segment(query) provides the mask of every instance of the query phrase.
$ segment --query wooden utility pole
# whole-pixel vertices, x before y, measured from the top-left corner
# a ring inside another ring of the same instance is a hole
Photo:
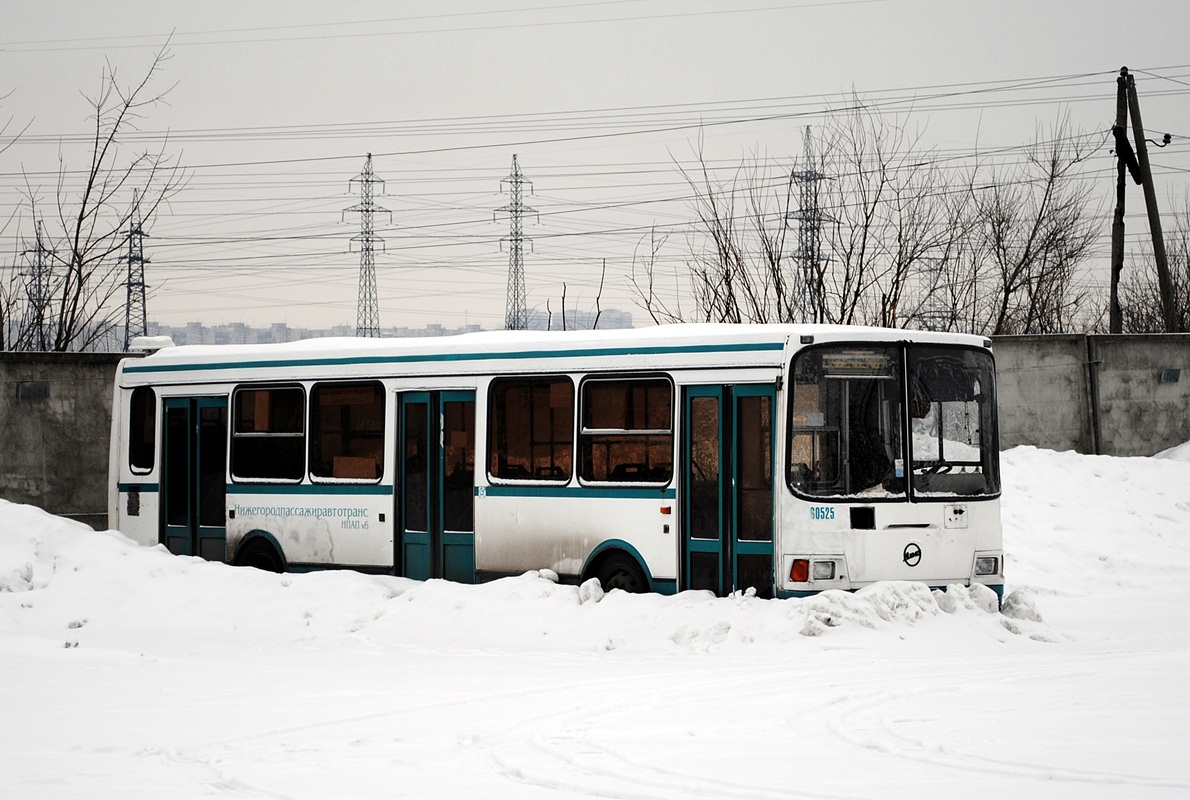
[[[1177,332],[1179,327],[1175,308],[1172,284],[1170,276],[1151,170],[1148,158],[1145,137],[1134,79],[1125,69],[1122,76],[1126,79],[1129,111],[1133,128],[1137,160],[1142,181],[1158,276],[1159,289],[1166,332],[1172,333]]]
[[[1116,202],[1112,226],[1109,325],[1109,333],[1122,333],[1122,315],[1119,300],[1119,282],[1122,274],[1125,244],[1125,172],[1130,160],[1135,161],[1127,136],[1127,68],[1123,67],[1117,81],[1117,104],[1116,121],[1113,130],[1117,160],[1117,173]]]

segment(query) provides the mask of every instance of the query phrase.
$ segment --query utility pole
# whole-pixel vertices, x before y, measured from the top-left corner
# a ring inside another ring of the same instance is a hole
[[[124,352],[128,352],[131,340],[136,337],[145,335],[147,328],[146,288],[144,274],[144,265],[149,261],[144,257],[143,246],[143,238],[147,235],[143,232],[139,209],[139,200],[134,190],[133,207],[129,217],[128,254],[124,258],[128,264],[126,288],[125,325]]]
[[[525,214],[536,214],[537,211],[523,204],[523,186],[528,183],[531,188],[532,183],[524,178],[520,170],[517,155],[513,154],[511,174],[501,181],[501,189],[506,182],[509,186],[510,202],[505,206],[496,210],[495,214],[508,213],[510,228],[509,236],[500,242],[509,241],[509,264],[507,286],[505,329],[510,330],[523,330],[527,328],[528,320],[527,303],[523,264],[523,243],[528,240],[522,236],[522,219]]]
[[[1125,173],[1135,165],[1135,158],[1127,137],[1127,68],[1123,67],[1117,81],[1117,101],[1116,120],[1113,130],[1117,160],[1116,202],[1113,219],[1111,239],[1111,269],[1109,323],[1109,333],[1122,333],[1122,314],[1119,302],[1119,287],[1123,266],[1125,238]]]
[[[1127,96],[1135,143],[1137,160],[1144,193],[1158,276],[1158,281],[1166,332],[1173,333],[1178,331],[1180,327],[1175,309],[1173,292],[1159,214],[1138,99],[1133,76],[1125,68],[1120,71],[1127,82]],[[1170,141],[1167,134],[1165,141]]]
[[[382,244],[384,240],[374,234],[373,217],[374,213],[391,213],[386,209],[375,205],[373,199],[375,183],[383,186],[384,181],[374,175],[372,167],[372,154],[368,152],[362,172],[348,183],[358,182],[360,186],[360,203],[348,208],[343,212],[359,212],[361,216],[361,232],[350,241],[360,243],[360,263],[356,335],[362,337],[379,337],[379,320],[378,297],[375,266],[374,245],[377,241]]]

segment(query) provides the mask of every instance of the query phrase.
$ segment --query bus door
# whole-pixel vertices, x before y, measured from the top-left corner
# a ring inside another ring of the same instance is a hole
[[[773,596],[773,463],[775,387],[768,385],[689,386],[684,393],[682,474],[683,588],[708,589],[719,595],[754,587],[760,597]]]
[[[471,583],[474,579],[474,513],[475,397],[474,391],[402,392],[399,405],[401,446],[397,448],[399,472],[397,493],[400,534],[396,542],[395,564],[398,574],[415,579],[443,578],[458,582]]]
[[[209,560],[226,560],[227,397],[170,397],[164,399],[163,465],[161,493],[162,520],[159,539],[173,554],[196,555]]]

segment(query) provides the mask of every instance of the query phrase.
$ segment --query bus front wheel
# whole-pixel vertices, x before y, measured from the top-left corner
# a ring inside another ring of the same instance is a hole
[[[613,553],[604,559],[596,575],[603,589],[607,591],[618,589],[631,593],[640,593],[647,592],[649,588],[643,572],[635,560],[626,554],[620,553]]]

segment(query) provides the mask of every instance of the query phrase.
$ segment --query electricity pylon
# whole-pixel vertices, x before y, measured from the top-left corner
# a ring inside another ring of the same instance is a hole
[[[376,205],[373,200],[375,183],[383,186],[384,181],[374,175],[372,167],[372,154],[368,152],[363,170],[350,183],[359,182],[361,202],[343,211],[361,213],[361,232],[350,241],[359,243],[360,261],[356,335],[363,337],[379,337],[379,315],[374,248],[376,242],[383,244],[384,240],[374,234],[373,217],[374,213],[391,213],[386,209]]]
[[[509,264],[507,290],[505,328],[509,330],[523,330],[527,328],[528,317],[523,258],[523,243],[529,240],[522,235],[522,219],[527,214],[536,214],[536,211],[523,203],[523,188],[526,183],[531,187],[532,183],[524,178],[520,170],[517,155],[513,154],[511,174],[500,183],[509,185],[510,201],[508,205],[496,210],[495,214],[508,213],[510,228],[509,236],[501,240],[509,242]]]
[[[146,286],[144,275],[144,265],[149,261],[144,257],[143,240],[146,235],[143,230],[137,195],[134,191],[133,207],[129,217],[128,252],[124,259],[128,265],[126,283],[125,332],[123,350],[128,353],[131,340],[136,337],[145,335],[147,330]]]

